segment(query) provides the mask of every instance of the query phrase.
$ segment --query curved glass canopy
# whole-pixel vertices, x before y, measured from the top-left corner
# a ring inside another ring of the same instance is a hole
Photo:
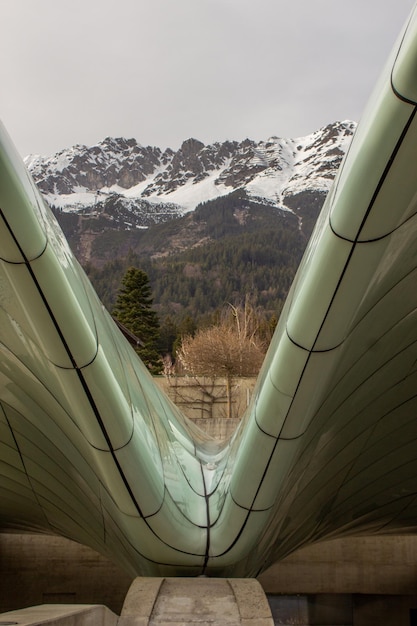
[[[300,546],[319,540],[353,534],[413,532],[417,529],[417,123],[417,19],[412,15],[362,120],[323,209],[292,288],[259,377],[252,402],[233,437],[224,444],[215,443],[192,426],[160,390],[102,306],[3,129],[0,150],[0,529],[53,533],[71,538],[110,556],[133,574],[253,576]]]

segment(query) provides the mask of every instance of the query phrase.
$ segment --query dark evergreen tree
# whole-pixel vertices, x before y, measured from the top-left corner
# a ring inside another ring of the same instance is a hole
[[[158,352],[159,330],[159,322],[157,314],[152,308],[153,302],[149,280],[147,274],[143,271],[131,266],[126,272],[122,280],[122,286],[118,292],[113,314],[117,320],[138,338],[139,342],[135,349],[152,374],[159,374],[162,370],[162,361]]]
[[[181,327],[183,317],[190,316],[198,328],[206,324],[207,317],[228,303],[240,302],[246,295],[250,295],[254,305],[263,309],[266,319],[274,315],[278,318],[306,244],[306,235],[300,232],[300,222],[297,215],[254,203],[242,191],[205,203],[183,217],[140,231],[140,247],[132,238],[132,232],[110,231],[102,233],[93,240],[100,243],[100,250],[93,250],[87,271],[104,305],[111,311],[115,306],[117,290],[128,267],[140,267],[147,275],[151,284],[155,308],[161,320],[161,336],[160,353],[173,355],[183,333]],[[129,238],[117,247],[124,255],[101,264],[100,260],[107,259],[115,244],[122,235]],[[169,345],[172,340],[172,329],[164,328],[167,315],[178,328],[177,337],[171,353]]]
[[[164,319],[160,326],[159,349],[160,354],[165,355],[169,355],[172,359],[174,355],[174,351],[173,347],[178,335],[178,329],[177,324],[173,321],[172,317],[168,315]]]

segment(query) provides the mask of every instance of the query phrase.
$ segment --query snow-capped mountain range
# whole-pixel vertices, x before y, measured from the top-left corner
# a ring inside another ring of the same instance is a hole
[[[252,140],[217,142],[207,146],[195,139],[187,139],[177,151],[141,145],[134,139],[107,138],[93,146],[77,145],[48,157],[30,155],[25,162],[39,188],[50,205],[63,212],[76,212],[82,215],[108,214],[126,229],[141,228],[177,217],[195,209],[199,204],[242,188],[253,201],[292,211],[290,199],[304,191],[327,193],[342,159],[349,145],[356,126],[355,122],[345,121],[331,124],[303,138],[287,139],[272,137],[266,141],[256,142]]]

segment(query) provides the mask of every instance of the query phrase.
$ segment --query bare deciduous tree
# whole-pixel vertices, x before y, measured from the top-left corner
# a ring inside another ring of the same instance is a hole
[[[221,377],[226,378],[227,406],[228,404],[227,417],[232,417],[232,382],[235,377],[241,377],[252,376],[257,374],[264,358],[265,348],[257,337],[258,323],[256,313],[247,301],[243,307],[231,305],[226,314],[222,316],[218,324],[205,329],[201,329],[193,336],[187,336],[183,338],[181,347],[177,354],[178,359],[186,372],[194,376]]]

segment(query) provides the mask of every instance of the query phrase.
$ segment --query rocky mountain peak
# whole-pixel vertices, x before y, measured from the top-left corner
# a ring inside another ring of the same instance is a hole
[[[186,139],[176,152],[169,148],[162,152],[160,148],[142,145],[135,139],[107,137],[93,146],[76,145],[49,157],[29,157],[26,161],[33,177],[49,203],[62,211],[95,214],[99,211],[107,211],[116,206],[120,222],[130,228],[143,227],[158,220],[163,221],[192,210],[201,202],[229,194],[236,190],[244,190],[247,195],[281,210],[294,211],[295,197],[305,193],[326,194],[349,144],[356,126],[353,122],[346,121],[330,124],[305,137],[290,140],[273,136],[264,141],[257,142],[248,138],[242,141],[224,141],[207,145],[195,138]]]
[[[183,154],[185,159],[195,156],[205,147],[203,142],[193,138],[191,138],[184,141],[181,146],[177,154]]]

